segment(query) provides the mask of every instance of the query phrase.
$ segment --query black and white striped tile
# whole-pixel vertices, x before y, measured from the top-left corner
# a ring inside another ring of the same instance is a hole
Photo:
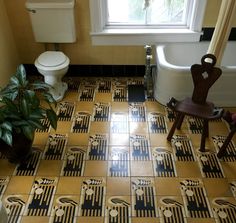
[[[158,148],[153,148],[152,152],[153,158],[154,169],[154,173],[156,177],[176,177],[177,175],[174,159],[172,152],[168,149],[163,147],[156,147]]]

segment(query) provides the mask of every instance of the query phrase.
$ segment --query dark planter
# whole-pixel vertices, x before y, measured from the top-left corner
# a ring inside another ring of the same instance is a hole
[[[7,158],[9,162],[14,163],[23,163],[27,161],[32,153],[32,145],[33,141],[28,139],[24,134],[20,133],[14,133],[13,136],[13,145],[12,147],[6,144],[4,141],[0,140],[0,152]]]

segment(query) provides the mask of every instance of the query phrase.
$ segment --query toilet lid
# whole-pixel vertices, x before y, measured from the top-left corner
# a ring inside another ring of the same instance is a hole
[[[66,56],[63,52],[57,51],[47,51],[43,53],[38,57],[38,63],[42,65],[42,66],[51,67],[58,66],[62,64],[66,61],[67,57]]]

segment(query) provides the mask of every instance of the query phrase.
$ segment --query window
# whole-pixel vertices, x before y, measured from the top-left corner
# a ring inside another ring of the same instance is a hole
[[[199,41],[201,33],[202,23],[206,4],[206,0],[90,0],[91,26],[91,34],[93,45],[135,45],[154,44],[160,42],[176,42]]]
[[[107,20],[106,22],[107,26],[136,25],[142,26],[143,25],[149,25],[154,26],[158,28],[164,26],[167,28],[174,26],[185,26],[187,21],[187,16],[186,12],[188,12],[189,5],[186,3],[190,2],[186,0],[118,0],[120,1],[114,0],[107,0]]]

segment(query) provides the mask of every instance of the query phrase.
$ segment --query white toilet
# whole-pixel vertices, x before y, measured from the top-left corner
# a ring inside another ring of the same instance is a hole
[[[51,89],[50,87],[50,92],[55,100],[58,101],[62,100],[65,93],[67,89],[68,88],[66,83],[62,82],[62,78],[66,73],[68,71],[70,59],[62,52],[58,51],[47,51],[43,53],[35,60],[35,65],[40,74],[44,75],[44,79],[45,83],[49,84],[53,87]]]
[[[75,21],[74,16],[74,12],[75,0],[53,0],[55,1],[47,0],[42,1],[34,0],[26,0],[26,7],[30,14],[31,22],[33,30],[34,35],[36,42],[57,44],[62,43],[72,43],[76,41]],[[67,84],[64,82],[62,82],[62,77],[67,73],[69,66],[70,60],[63,52],[59,51],[46,51],[39,55],[39,56],[35,61],[35,65],[39,73],[43,75],[45,83],[51,85],[50,92],[55,100],[58,101],[62,100],[67,89]]]

